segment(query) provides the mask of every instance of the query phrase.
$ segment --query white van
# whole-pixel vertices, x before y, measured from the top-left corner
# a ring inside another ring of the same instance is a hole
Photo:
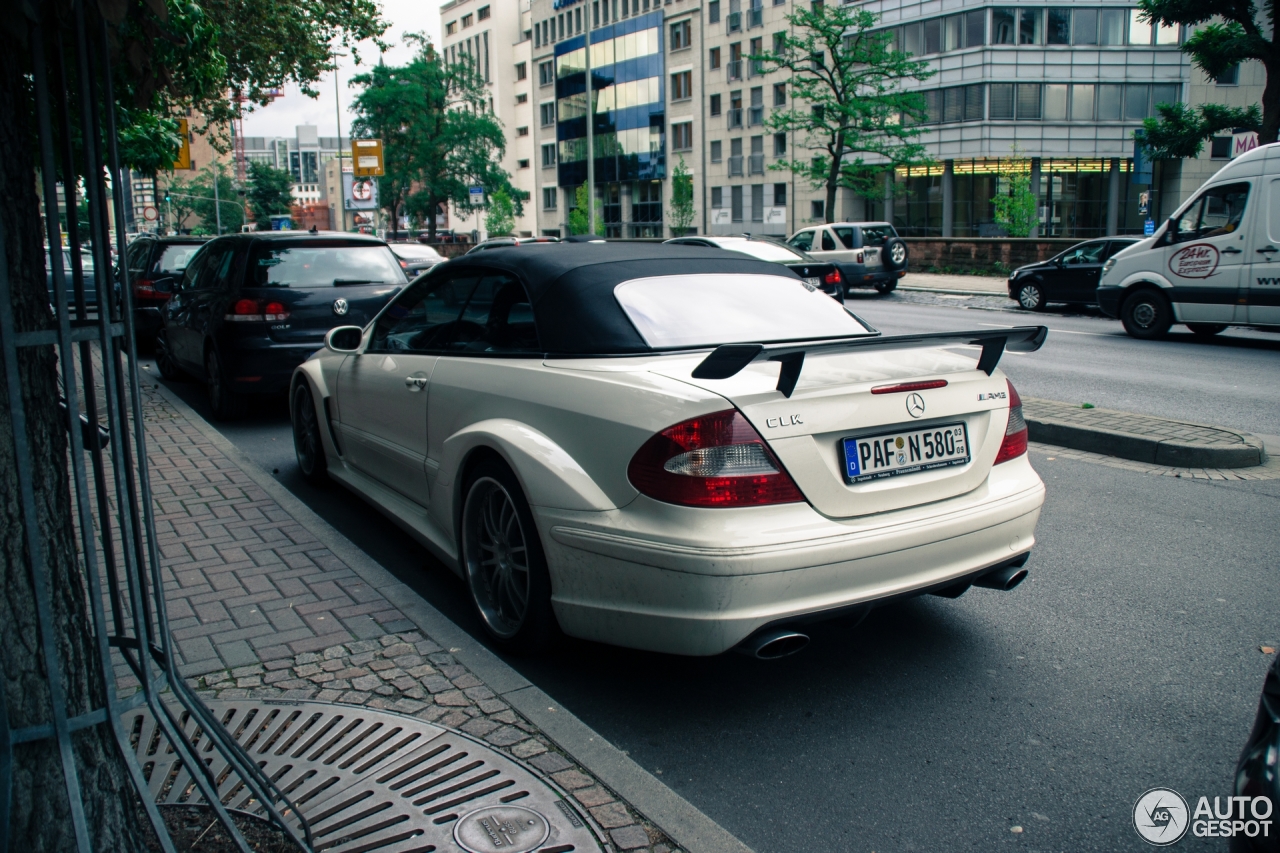
[[[1173,323],[1184,323],[1196,336],[1214,336],[1232,324],[1280,329],[1280,142],[1258,147],[1226,165],[1191,197],[1155,234],[1123,250],[1106,262],[1097,292],[1099,308],[1110,317],[1119,317],[1129,335],[1146,340],[1164,336]]]

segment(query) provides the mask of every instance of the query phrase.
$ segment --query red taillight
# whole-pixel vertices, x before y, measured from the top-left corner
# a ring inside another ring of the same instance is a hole
[[[871,394],[876,395],[895,393],[904,393],[946,387],[948,383],[947,380],[932,380],[876,386],[871,389]]]
[[[839,271],[834,269],[824,277],[824,283],[829,284],[839,284],[841,281],[841,277]]]
[[[156,290],[154,284],[154,280],[136,280],[133,285],[133,291],[135,298],[139,298],[164,301],[170,299],[171,293]]]
[[[1005,435],[994,463],[999,464],[1013,459],[1025,454],[1028,446],[1028,428],[1023,415],[1021,400],[1012,383],[1006,380],[1009,392],[1009,417]]]
[[[224,316],[224,320],[236,322],[277,322],[285,320],[289,317],[288,309],[284,304],[277,301],[265,302],[258,300],[246,298],[236,301],[232,307],[232,311]]]
[[[865,256],[863,252],[858,252],[856,259],[857,263],[861,264],[865,262]]]
[[[744,507],[805,501],[803,495],[756,431],[738,410],[726,410],[690,419],[672,426],[653,436],[637,451],[628,468],[629,480],[640,492],[657,500],[691,507]]]
[[[264,319],[269,322],[275,322],[282,321],[288,318],[289,314],[286,306],[282,303],[273,301],[266,304],[264,311]]]

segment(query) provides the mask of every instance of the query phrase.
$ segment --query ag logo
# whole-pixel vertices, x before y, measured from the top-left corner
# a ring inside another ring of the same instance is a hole
[[[332,308],[335,315],[341,316],[346,315],[349,309],[348,301],[344,298],[339,298],[334,301]]]
[[[1170,270],[1174,275],[1184,278],[1207,278],[1214,274],[1220,258],[1217,248],[1211,244],[1204,243],[1191,245],[1177,251],[1170,258],[1168,265]]]
[[[917,393],[912,393],[906,399],[905,403],[908,413],[914,418],[922,417],[925,411],[925,403],[921,395]]]
[[[1142,795],[1135,804],[1133,814],[1134,827],[1140,836],[1149,843],[1156,846],[1166,846],[1174,844],[1183,837],[1189,827],[1189,811],[1186,801],[1174,790],[1163,788],[1152,788]]]

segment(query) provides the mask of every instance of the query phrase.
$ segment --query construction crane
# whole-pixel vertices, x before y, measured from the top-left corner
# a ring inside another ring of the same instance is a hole
[[[241,186],[246,181],[247,167],[243,128],[243,115],[246,99],[242,92],[237,91],[231,96],[235,108],[231,126],[235,172],[235,179]],[[271,89],[266,92],[266,96],[273,101],[284,96],[284,92],[278,89]]]

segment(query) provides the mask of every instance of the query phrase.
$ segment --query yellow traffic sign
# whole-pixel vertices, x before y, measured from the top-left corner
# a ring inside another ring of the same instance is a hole
[[[173,165],[174,170],[191,170],[191,162],[190,139],[188,120],[181,117],[178,121],[178,130],[180,137],[180,144],[178,156]]]
[[[352,141],[353,176],[358,177],[373,177],[385,175],[382,139],[358,139]]]

